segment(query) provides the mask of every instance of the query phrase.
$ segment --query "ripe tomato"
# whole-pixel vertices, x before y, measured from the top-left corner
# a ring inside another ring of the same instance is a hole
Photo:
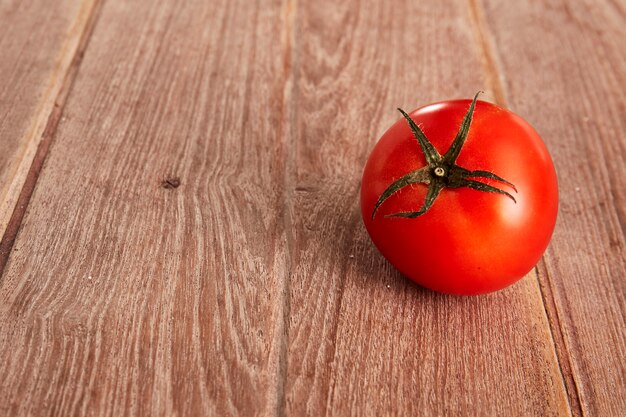
[[[551,158],[542,140],[529,124],[514,113],[489,103],[477,100],[478,93],[473,100],[458,100],[436,103],[418,109],[400,119],[383,135],[375,146],[365,166],[360,194],[362,217],[367,230],[377,248],[398,270],[417,283],[432,290],[456,294],[476,294],[494,291],[512,284],[531,270],[545,251],[555,226],[558,204],[557,178]]]

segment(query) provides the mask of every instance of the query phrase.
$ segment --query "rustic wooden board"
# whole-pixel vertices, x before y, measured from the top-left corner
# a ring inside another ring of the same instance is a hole
[[[104,4],[48,156],[0,284],[0,416],[143,415],[247,415],[252,411],[271,416],[281,403],[280,372],[285,350],[283,288],[287,275],[284,218],[284,90],[290,69],[283,24],[288,9],[277,2],[252,3],[248,1],[128,2],[111,0]]]
[[[625,415],[624,239],[626,142],[621,137],[626,119],[622,89],[626,82],[624,8],[620,2],[553,5],[485,0],[430,2],[428,7],[406,0],[390,5],[372,0],[301,2],[296,0],[153,2],[106,1],[101,11],[92,1],[40,7],[31,2],[0,3],[0,19],[16,10],[32,19],[0,27],[0,57],[16,58],[20,64],[0,62],[0,144],[12,153],[0,153],[0,226],[6,225],[18,195],[26,202],[12,225],[21,228],[0,278],[0,416],[135,415],[417,415],[426,416]],[[361,224],[357,196],[362,166],[377,137],[398,118],[395,107],[410,108],[436,100],[470,96],[478,89],[486,90],[485,98],[511,107],[535,124],[552,149],[561,179],[562,210],[554,241],[539,269],[508,290],[485,296],[464,298],[438,295],[411,284],[378,255]],[[45,126],[44,145],[31,165]],[[32,50],[19,47],[30,42],[44,46]],[[53,28],[35,26],[49,17]]]
[[[541,281],[573,409],[576,415],[603,416],[626,416],[626,242],[624,234],[626,221],[626,141],[623,133],[626,129],[626,99],[623,92],[626,82],[626,4],[622,1],[595,1],[563,2],[557,5],[550,2],[521,2],[513,9],[508,1],[486,0],[486,14],[496,44],[510,104],[514,110],[532,121],[552,151],[560,182],[560,216],[552,243],[541,267]]]
[[[24,1],[0,1],[0,240],[4,234],[21,192],[45,129],[54,110],[55,102],[60,105],[63,100],[63,86],[67,84],[67,76],[80,48],[82,36],[89,23],[95,2],[91,0],[78,0],[45,2],[26,0]],[[0,259],[5,256],[0,246]]]
[[[474,4],[458,1],[429,3],[428,8],[411,1],[388,3],[355,1],[302,3],[296,12],[294,37],[298,46],[294,66],[296,85],[293,97],[296,143],[290,170],[295,180],[291,211],[295,230],[290,287],[289,348],[286,389],[286,410],[288,415],[368,415],[473,416],[569,415],[570,411],[535,273],[511,288],[493,295],[466,298],[438,295],[411,284],[391,268],[375,250],[362,225],[358,208],[358,193],[361,170],[370,148],[387,127],[399,118],[396,107],[412,108],[436,100],[469,96],[489,83],[486,97],[497,98],[501,95],[497,74],[488,73],[489,53],[485,51]]]

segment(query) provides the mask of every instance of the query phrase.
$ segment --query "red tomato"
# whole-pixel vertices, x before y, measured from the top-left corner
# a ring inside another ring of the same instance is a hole
[[[361,190],[361,208],[364,224],[376,247],[396,268],[416,283],[433,290],[456,294],[478,294],[498,290],[515,282],[531,270],[545,251],[555,226],[558,204],[557,180],[552,160],[542,140],[528,123],[514,113],[487,102],[478,101],[458,100],[436,103],[418,109],[398,121],[383,135],[375,146],[364,169]]]

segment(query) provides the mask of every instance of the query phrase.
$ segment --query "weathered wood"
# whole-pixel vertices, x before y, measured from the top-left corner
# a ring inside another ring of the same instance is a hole
[[[624,233],[626,222],[626,100],[624,94],[626,83],[626,4],[622,1],[543,2],[520,2],[512,9],[510,1],[485,0],[487,19],[497,47],[511,107],[532,122],[546,141],[553,155],[560,181],[560,216],[553,240],[542,265],[540,277],[573,409],[578,414],[593,416],[625,416],[626,412],[626,244]]]
[[[361,0],[308,2],[268,0],[127,2],[106,0],[66,103],[93,14],[94,2],[0,3],[0,228],[3,232],[18,195],[25,196],[24,218],[0,282],[0,415],[416,415],[425,416],[626,415],[625,258],[626,179],[625,100],[621,91],[626,83],[624,4],[616,1],[555,5],[494,0],[453,0],[422,5],[409,1],[389,3]],[[362,166],[376,139],[399,117],[395,110],[453,97],[468,97],[483,88],[487,98],[513,108],[537,127],[553,152],[561,181],[561,215],[551,248],[537,270],[512,287],[496,294],[465,298],[435,294],[408,283],[376,252],[361,224],[357,197]],[[45,125],[44,144],[31,164]],[[12,220],[16,233],[22,217]]]
[[[412,1],[388,3],[357,1],[301,3],[296,13],[295,35],[297,50],[294,102],[297,143],[290,169],[295,180],[292,210],[296,236],[293,246],[286,398],[287,415],[367,415],[474,416],[569,415],[569,408],[535,273],[507,290],[486,296],[465,298],[439,295],[416,287],[393,270],[375,250],[362,225],[358,208],[359,177],[367,155],[378,136],[399,117],[395,107],[410,108],[436,100],[470,96],[491,81],[488,96],[500,96],[494,77],[486,75],[482,61],[486,56],[474,10],[465,1],[431,2],[427,8]]]
[[[0,240],[12,215],[50,116],[54,110],[55,101],[62,102],[64,97],[59,97],[72,64],[93,11],[95,0],[75,0],[60,2],[27,1],[0,1]],[[5,256],[0,246],[0,258]]]
[[[19,234],[0,282],[0,415],[14,416],[135,415],[230,415],[273,414],[281,402],[281,363],[284,359],[284,284],[287,277],[284,218],[284,90],[290,71],[283,21],[290,10],[275,1],[253,3],[246,1],[132,2],[110,0],[105,2]]]

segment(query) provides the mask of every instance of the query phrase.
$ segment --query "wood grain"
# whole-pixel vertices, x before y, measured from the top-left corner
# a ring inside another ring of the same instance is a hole
[[[14,212],[10,255],[0,277],[0,416],[372,415],[469,416],[621,416],[626,414],[625,238],[626,104],[622,91],[626,81],[626,6],[619,0],[552,3],[493,0],[451,0],[426,4],[404,0],[388,4],[372,0],[322,1],[273,0],[107,1],[82,1],[41,3],[0,0],[0,233]],[[481,297],[454,297],[431,293],[408,282],[377,253],[361,223],[357,202],[361,169],[374,142],[398,117],[395,107],[412,108],[437,100],[470,96],[479,89],[488,91],[483,97],[510,107],[534,124],[554,154],[562,190],[560,218],[551,248],[536,270],[507,290]],[[13,210],[18,194],[25,205]]]
[[[274,414],[281,402],[280,364],[284,357],[284,283],[288,275],[284,218],[285,137],[283,133],[284,91],[290,69],[283,22],[288,11],[280,2],[206,1],[125,2],[112,0],[105,2],[19,234],[0,284],[0,416],[136,415],[141,416]]]
[[[579,404],[578,414],[593,416],[626,416],[626,242],[624,233],[626,222],[626,143],[623,133],[626,128],[626,100],[623,93],[626,82],[626,5],[623,1],[535,2],[521,4],[513,10],[507,1],[485,0],[486,11],[506,80],[506,87],[512,108],[531,121],[546,141],[553,155],[560,181],[560,216],[553,240],[542,265],[541,281],[559,350],[559,357],[567,378],[570,401]]]
[[[69,70],[80,44],[81,38],[93,12],[95,0],[74,0],[59,2],[24,1],[0,1],[0,240],[4,234],[21,192],[47,123],[61,92]],[[6,254],[0,253],[0,259]]]
[[[569,415],[570,411],[540,293],[534,273],[508,290],[487,296],[466,298],[439,295],[414,286],[390,267],[375,250],[362,225],[358,208],[358,193],[361,170],[373,142],[398,118],[395,107],[413,108],[436,100],[470,96],[495,78],[484,73],[486,55],[471,5],[461,1],[429,3],[428,8],[407,0],[389,7],[381,2],[354,1],[342,2],[301,3],[296,13],[297,58],[294,62],[297,82],[294,101],[297,142],[290,168],[296,184],[292,208],[295,236],[293,246],[286,398],[286,415],[367,415],[476,416]],[[498,95],[498,86],[490,85],[488,96]]]

